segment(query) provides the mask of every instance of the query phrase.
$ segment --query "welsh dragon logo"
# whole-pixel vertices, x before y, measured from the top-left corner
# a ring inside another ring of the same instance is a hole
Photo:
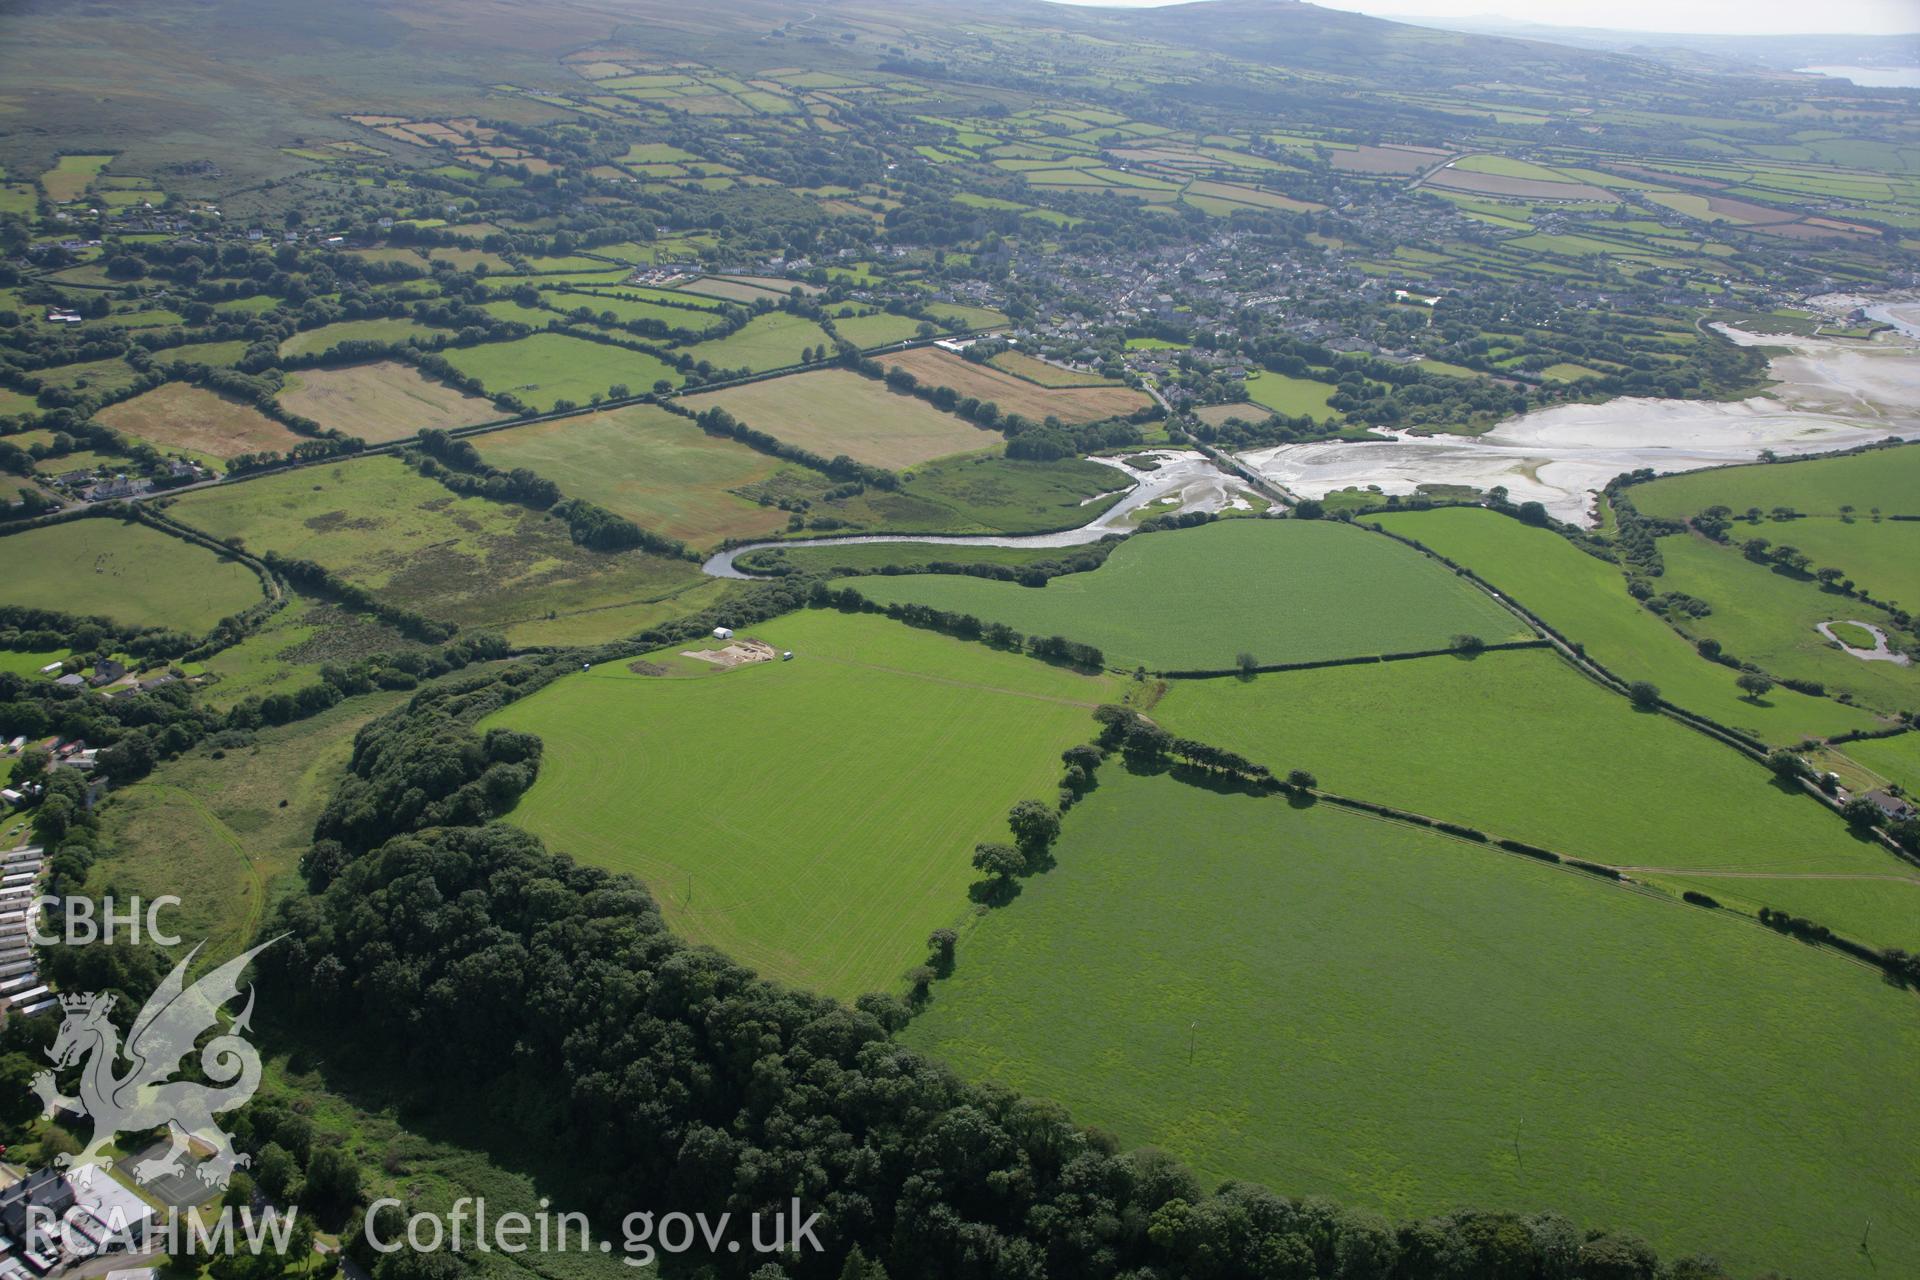
[[[249,986],[246,1005],[225,1031],[209,1040],[199,1053],[201,1071],[210,1083],[172,1080],[202,1034],[217,1024],[220,1007],[237,997],[240,973],[272,941],[239,955],[188,986],[184,976],[201,947],[197,946],[169,974],[138,1014],[124,1045],[108,1016],[115,1000],[111,994],[63,995],[64,1020],[48,1053],[55,1067],[37,1074],[32,1084],[50,1117],[58,1109],[86,1116],[93,1125],[90,1143],[79,1154],[59,1157],[58,1164],[74,1169],[83,1184],[109,1159],[101,1152],[117,1135],[167,1127],[171,1148],[163,1155],[134,1164],[134,1178],[142,1184],[182,1172],[190,1143],[213,1151],[195,1172],[208,1187],[227,1187],[234,1170],[251,1162],[249,1157],[234,1150],[230,1139],[213,1117],[247,1102],[262,1078],[258,1053],[242,1034],[249,1029],[254,993]],[[82,1062],[77,1099],[64,1096],[57,1091],[54,1072]]]

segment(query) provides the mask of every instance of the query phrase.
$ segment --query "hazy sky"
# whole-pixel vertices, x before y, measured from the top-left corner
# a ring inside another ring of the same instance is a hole
[[[1814,6],[1803,0],[1553,0],[1552,4],[1534,0],[1314,0],[1324,6],[1390,17],[1431,19],[1470,16],[1497,16],[1513,20],[1625,30],[1701,33],[1772,34],[1920,33],[1920,0],[1822,0]],[[1071,3],[1097,3],[1131,7],[1159,4],[1167,0],[1066,0]]]

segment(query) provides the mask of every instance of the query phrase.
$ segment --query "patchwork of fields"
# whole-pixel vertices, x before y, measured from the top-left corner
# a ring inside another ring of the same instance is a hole
[[[1324,1194],[1389,1214],[1431,1213],[1464,1203],[1526,1211],[1550,1203],[1582,1223],[1629,1222],[1669,1256],[1710,1249],[1740,1274],[1771,1265],[1822,1277],[1876,1275],[1858,1249],[1861,1222],[1872,1216],[1877,1273],[1920,1265],[1920,1190],[1908,1174],[1920,1103],[1887,1085],[1920,1050],[1920,1026],[1876,975],[1737,919],[1320,804],[1309,809],[1129,775],[1114,762],[1069,820],[1051,871],[961,939],[955,972],[903,1037],[975,1076],[1058,1100],[1128,1144],[1159,1144],[1214,1178],[1254,1178],[1292,1194]]]
[[[899,986],[931,929],[958,924],[967,913],[973,844],[1005,837],[1004,813],[1018,800],[1054,794],[1062,750],[1093,735],[1092,707],[1110,693],[1110,683],[870,618],[812,611],[755,626],[750,634],[796,658],[701,675],[698,662],[668,656],[673,675],[642,676],[615,662],[564,679],[487,721],[539,734],[546,744],[539,779],[511,818],[582,861],[635,873],[648,883],[673,928],[691,939],[719,946],[769,976],[847,998]]]
[[[1430,561],[1385,539],[1331,522],[1227,520],[1186,531],[1154,534],[1122,545],[1098,571],[1056,578],[1040,589],[965,577],[934,575],[875,578],[857,584],[861,593],[878,603],[913,602],[1007,624],[1024,634],[1059,635],[1104,649],[1109,664],[1164,670],[1230,670],[1244,651],[1264,666],[1447,647],[1454,634],[1476,634],[1489,643],[1531,635],[1519,620]]]

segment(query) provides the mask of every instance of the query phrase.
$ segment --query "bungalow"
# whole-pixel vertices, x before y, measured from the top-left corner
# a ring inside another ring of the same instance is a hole
[[[1912,819],[1920,815],[1920,811],[1909,801],[1886,790],[1877,790],[1866,794],[1865,798],[1879,809],[1887,820],[1898,822]]]

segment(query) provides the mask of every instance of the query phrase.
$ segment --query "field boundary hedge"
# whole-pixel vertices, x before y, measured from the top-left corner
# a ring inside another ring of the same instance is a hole
[[[1455,648],[1447,647],[1275,664],[1262,664],[1247,668],[1154,671],[1155,675],[1170,679],[1211,679],[1235,677],[1250,674],[1261,674],[1374,664],[1444,656],[1467,657]],[[1543,638],[1485,644],[1477,652],[1484,653],[1552,648],[1551,641]]]

